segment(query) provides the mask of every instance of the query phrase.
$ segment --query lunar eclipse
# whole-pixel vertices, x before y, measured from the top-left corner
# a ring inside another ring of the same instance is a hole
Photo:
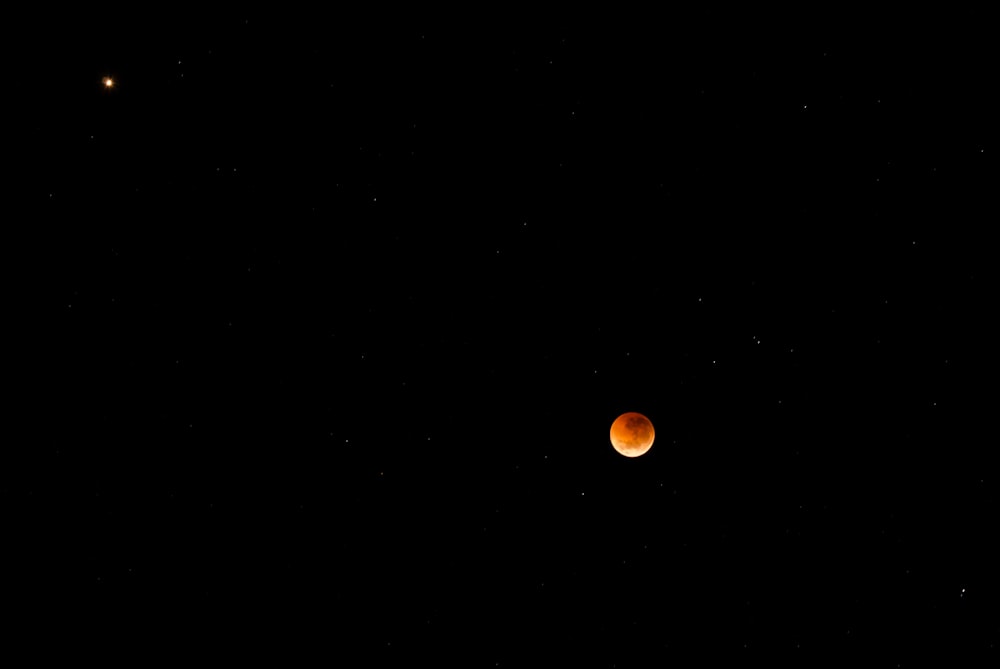
[[[628,412],[619,416],[613,423],[610,430],[610,441],[617,452],[627,457],[637,457],[646,453],[651,447],[654,440],[654,429],[650,420],[642,414],[635,412]]]

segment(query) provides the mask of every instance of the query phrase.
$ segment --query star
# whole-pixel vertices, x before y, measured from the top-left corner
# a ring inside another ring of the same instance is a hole
[[[109,89],[114,88],[115,84],[114,80],[110,77],[105,77],[102,82],[105,89]]]

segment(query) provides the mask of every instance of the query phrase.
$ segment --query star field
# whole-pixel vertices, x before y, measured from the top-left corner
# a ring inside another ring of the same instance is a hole
[[[466,666],[527,666],[537,661],[611,667],[704,663],[815,666],[862,658],[876,667],[922,666],[941,653],[957,667],[997,654],[997,480],[987,403],[993,295],[989,194],[995,167],[989,66],[995,51],[981,15],[957,15],[928,33],[883,27],[827,34],[809,21],[786,33],[691,17],[502,28],[251,13],[198,19],[61,18],[19,101],[33,112],[20,131],[33,148],[21,164],[16,259],[25,317],[15,323],[26,372],[14,410],[33,426],[0,467],[0,496],[10,528],[8,586],[29,592],[21,619],[29,632],[55,635],[87,657],[147,657],[207,645],[219,658],[275,656],[394,665],[426,660]],[[608,443],[610,422],[628,410],[651,417],[656,441],[643,457],[623,458]]]

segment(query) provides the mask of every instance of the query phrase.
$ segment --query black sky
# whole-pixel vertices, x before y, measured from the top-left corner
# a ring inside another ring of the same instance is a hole
[[[959,667],[995,655],[998,633],[997,475],[987,359],[994,357],[993,218],[995,46],[982,16],[926,17],[921,26],[884,21],[836,31],[821,17],[604,17],[512,29],[473,19],[393,21],[287,13],[166,18],[135,15],[62,17],[38,34],[13,105],[30,113],[18,132],[31,148],[14,182],[28,206],[9,209],[20,344],[10,355],[28,369],[12,409],[33,428],[11,440],[0,486],[9,531],[10,592],[32,592],[21,620],[51,647],[104,656],[131,648],[142,657],[207,644],[219,658],[275,651],[378,666],[420,660],[476,666],[529,666],[543,657],[566,666],[657,666],[712,661],[816,666],[835,658],[865,658],[876,666],[919,666],[943,652]],[[607,430],[617,414],[635,410],[650,416],[658,432],[651,452],[632,461],[611,450]]]

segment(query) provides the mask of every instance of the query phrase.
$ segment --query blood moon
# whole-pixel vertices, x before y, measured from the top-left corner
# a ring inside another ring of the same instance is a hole
[[[635,412],[622,413],[612,424],[610,431],[610,441],[617,452],[627,457],[637,457],[646,453],[652,446],[654,439],[654,429],[650,420],[642,414]]]

